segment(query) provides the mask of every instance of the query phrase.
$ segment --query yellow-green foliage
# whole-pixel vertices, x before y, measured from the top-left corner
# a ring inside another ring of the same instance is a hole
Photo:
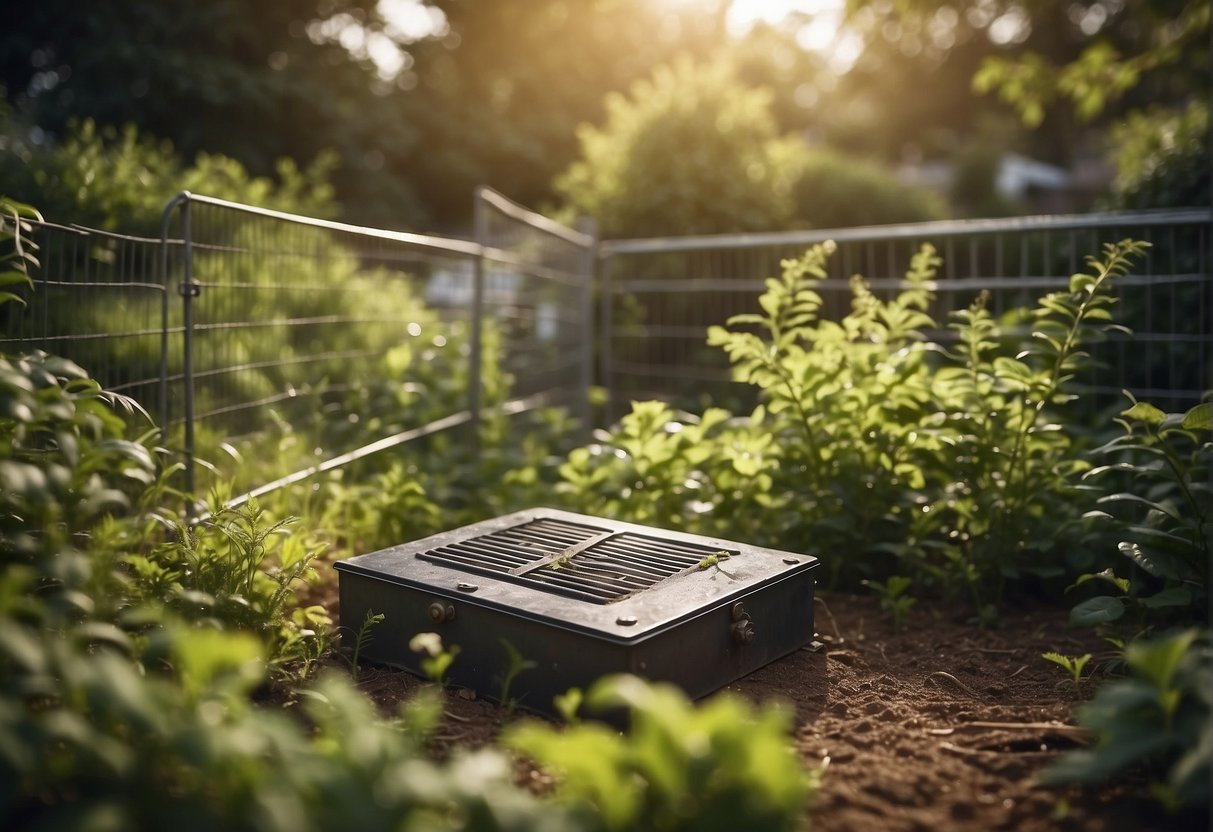
[[[251,175],[238,161],[221,155],[201,153],[194,160],[183,160],[170,143],[142,135],[133,124],[121,130],[100,127],[89,119],[73,124],[67,137],[59,144],[40,146],[25,144],[2,119],[0,129],[10,133],[7,139],[10,152],[0,164],[0,193],[37,203],[49,220],[139,235],[158,236],[163,208],[174,195],[185,190],[254,205],[314,216],[332,216],[335,212],[333,190],[328,181],[337,163],[332,154],[324,154],[303,170],[287,158],[278,161],[274,178]]]
[[[673,686],[647,683],[633,676],[611,676],[598,681],[584,697],[589,712],[626,708],[630,713],[630,729],[624,734],[598,723],[582,723],[561,729],[546,723],[531,722],[506,730],[505,744],[544,764],[556,778],[558,805],[567,805],[575,815],[594,820],[596,827],[614,832],[656,830],[665,832],[751,829],[792,830],[801,827],[806,806],[820,779],[821,771],[806,771],[789,740],[790,712],[774,708],[757,709],[724,693],[697,707]]]
[[[801,149],[797,140],[781,138],[770,108],[770,91],[744,87],[727,62],[697,63],[684,58],[632,86],[627,96],[615,93],[606,99],[606,123],[600,127],[584,125],[578,131],[583,156],[557,180],[556,188],[576,211],[596,217],[603,236],[616,237],[768,230],[788,225],[792,212],[791,194],[793,163]]]

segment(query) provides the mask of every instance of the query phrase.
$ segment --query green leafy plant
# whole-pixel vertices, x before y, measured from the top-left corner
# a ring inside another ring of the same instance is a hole
[[[1086,435],[1066,416],[1090,360],[1086,349],[1117,327],[1112,318],[1114,284],[1146,247],[1126,241],[1108,246],[1060,291],[1046,294],[1034,308],[1015,310],[999,320],[989,312],[985,295],[951,317],[952,346],[946,349],[928,337],[940,328],[931,316],[932,281],[942,263],[932,247],[924,246],[912,259],[900,292],[878,298],[861,277],[851,279],[852,309],[839,321],[822,319],[818,286],[826,277],[832,244],[817,245],[767,280],[755,311],[708,330],[708,343],[726,351],[737,380],[757,387],[761,404],[745,418],[714,408],[695,418],[656,402],[637,402],[614,429],[597,433],[598,443],[573,451],[562,469],[563,493],[574,507],[701,533],[724,533],[791,551],[854,552],[856,556],[829,558],[830,584],[901,575],[923,589],[968,596],[981,624],[994,623],[1008,583],[1055,580],[1090,561],[1077,523],[1087,494],[1076,487],[1077,477],[1091,466],[1084,455]]]
[[[1103,684],[1090,702],[1078,710],[1078,722],[1096,737],[1094,747],[1068,753],[1045,772],[1041,780],[1048,785],[1093,784],[1139,772],[1148,778],[1150,793],[1170,811],[1209,805],[1210,796],[1210,760],[1213,755],[1213,672],[1207,634],[1191,629],[1151,640],[1138,639],[1126,646],[1124,657],[1130,676]]]
[[[500,683],[499,701],[506,708],[507,712],[512,712],[519,703],[510,694],[513,683],[523,672],[537,667],[537,663],[524,657],[520,651],[509,641],[505,639],[499,639],[506,653],[507,659],[506,667],[499,679]]]
[[[957,403],[946,414],[947,442],[959,463],[946,497],[932,507],[948,535],[954,535],[959,544],[949,551],[955,570],[967,586],[980,611],[1000,602],[1007,580],[1027,575],[1049,578],[1065,573],[1064,549],[1072,542],[1063,533],[1074,519],[1078,497],[1071,484],[1089,465],[1078,451],[1076,434],[1058,416],[1076,398],[1075,379],[1090,361],[1085,347],[1116,327],[1111,316],[1114,282],[1145,249],[1145,244],[1127,241],[1105,246],[1102,258],[1088,257],[1089,271],[1071,276],[1068,289],[1043,296],[1031,315],[1031,337],[1015,356],[1001,355],[999,332],[982,299],[953,317],[961,344],[960,366],[941,369],[936,377],[944,401]]]
[[[579,714],[585,698],[584,690],[577,688],[570,688],[567,692],[553,697],[553,705],[556,711],[566,724],[573,725],[580,721]]]
[[[871,579],[863,581],[864,585],[875,591],[880,599],[881,609],[892,616],[894,631],[899,631],[904,627],[906,618],[911,608],[916,604],[918,599],[908,593],[913,581],[909,577],[893,575],[884,581],[880,581]]]
[[[123,560],[135,570],[136,584],[146,600],[168,604],[178,614],[190,620],[213,620],[231,628],[248,629],[261,635],[269,646],[271,663],[285,671],[293,662],[313,663],[328,647],[333,622],[321,607],[293,610],[295,588],[314,572],[313,565],[318,553],[287,531],[295,517],[272,521],[255,499],[237,508],[225,508],[216,494],[208,517],[197,524],[176,520],[171,540],[154,547],[147,553],[125,555]]]
[[[365,616],[356,633],[351,654],[351,668],[354,681],[358,681],[360,670],[359,657],[363,648],[373,640],[372,631],[374,627],[382,623],[386,616],[382,613],[375,613],[368,609]]]
[[[1081,656],[1070,656],[1050,651],[1042,654],[1042,658],[1060,666],[1068,672],[1076,686],[1081,682],[1083,671],[1085,667],[1092,658],[1092,654],[1085,654]]]
[[[409,644],[410,650],[422,656],[419,663],[422,671],[433,684],[440,686],[445,685],[445,677],[450,666],[461,651],[459,645],[452,645],[444,648],[440,634],[431,632],[417,633],[411,638]]]
[[[508,728],[503,737],[505,744],[549,770],[557,780],[557,802],[604,830],[720,830],[737,829],[792,830],[800,827],[805,806],[817,787],[821,772],[804,770],[788,739],[790,714],[780,709],[756,710],[735,697],[716,696],[697,708],[676,688],[627,676],[610,676],[594,684],[584,699],[590,710],[626,708],[630,714],[630,730],[622,735],[604,724],[586,722],[560,729],[546,723],[528,722]]]
[[[32,285],[27,272],[31,265],[36,266],[38,262],[34,253],[38,248],[28,237],[32,229],[31,220],[41,221],[42,217],[37,210],[27,205],[0,197],[0,287],[19,285]],[[11,302],[25,303],[21,296],[8,291],[0,291],[0,305]]]
[[[1097,578],[1119,590],[1116,595],[1098,595],[1082,601],[1072,609],[1071,622],[1085,627],[1119,620],[1131,608],[1138,612],[1137,623],[1204,620],[1210,565],[1210,528],[1213,521],[1213,495],[1207,487],[1213,458],[1213,405],[1202,403],[1181,414],[1168,414],[1129,395],[1130,405],[1118,419],[1125,432],[1095,451],[1109,463],[1091,469],[1083,478],[1098,496],[1099,509],[1086,516],[1103,530],[1103,537],[1113,533],[1117,551],[1129,562],[1128,577],[1121,577],[1115,567],[1080,577],[1076,587]]]

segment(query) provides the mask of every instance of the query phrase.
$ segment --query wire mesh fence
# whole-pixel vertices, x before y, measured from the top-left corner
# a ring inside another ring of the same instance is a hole
[[[40,350],[67,358],[88,370],[107,389],[122,393],[141,403],[156,420],[165,420],[167,404],[162,378],[168,341],[172,332],[168,323],[168,293],[159,276],[162,251],[162,241],[31,220],[31,238],[39,264],[32,270],[33,287],[8,287],[24,299],[24,304],[0,305],[0,352]]]
[[[108,388],[137,399],[165,429],[166,444],[195,468],[191,489],[201,494],[213,483],[235,481],[236,490],[273,486],[434,431],[470,423],[490,407],[516,413],[542,402],[569,406],[589,425],[588,390],[594,377],[609,390],[614,418],[634,399],[660,398],[688,408],[712,402],[737,407],[752,402],[753,391],[731,382],[725,354],[706,343],[706,327],[756,309],[764,279],[812,244],[832,238],[838,245],[821,288],[824,317],[840,319],[850,307],[849,276],[862,273],[880,296],[897,292],[913,252],[930,241],[943,257],[932,315],[941,324],[985,290],[995,316],[1034,303],[1041,294],[1067,285],[1068,277],[1105,243],[1130,237],[1151,242],[1148,255],[1119,284],[1119,320],[1133,331],[1094,347],[1101,368],[1087,380],[1094,407],[1119,401],[1122,387],[1169,410],[1191,405],[1213,385],[1213,280],[1210,276],[1210,211],[1198,210],[924,224],[835,231],[603,242],[531,213],[486,188],[476,194],[476,241],[465,241],[359,228],[183,194],[166,209],[163,239],[146,239],[46,223],[33,224],[39,259],[25,305],[0,306],[0,350],[41,349],[75,360]],[[602,284],[592,281],[596,251]],[[933,336],[946,341],[952,333],[942,326]],[[257,464],[237,464],[252,453]]]
[[[588,394],[593,372],[593,276],[596,242],[593,235],[575,231],[526,210],[484,187],[477,192],[475,225],[477,240],[483,247],[483,294],[479,306],[488,325],[481,328],[482,335],[506,343],[501,367],[516,395],[542,394],[575,410],[585,425],[589,425]],[[487,385],[479,384],[472,389],[485,390]]]
[[[753,401],[752,390],[731,382],[726,354],[706,343],[706,328],[741,312],[756,312],[764,278],[779,275],[781,260],[800,256],[811,245],[833,239],[838,246],[821,287],[823,318],[839,320],[851,306],[850,276],[863,274],[876,294],[885,298],[899,290],[912,255],[925,243],[933,244],[945,261],[934,284],[933,317],[942,327],[930,335],[946,343],[954,334],[945,327],[950,311],[965,308],[982,292],[989,292],[989,308],[997,317],[1034,303],[1044,293],[1067,287],[1070,275],[1085,268],[1087,255],[1100,255],[1103,244],[1129,238],[1151,242],[1149,252],[1130,274],[1118,280],[1118,321],[1133,331],[1092,347],[1097,366],[1086,380],[1088,406],[1097,409],[1122,400],[1122,388],[1173,410],[1195,403],[1213,384],[1213,279],[1210,274],[1210,212],[1203,210],[946,222],[840,230],[604,242],[601,249],[603,281],[601,379],[609,394],[613,416],[626,412],[629,400],[660,398],[691,408],[708,399],[740,407]]]
[[[105,386],[126,393],[144,405],[164,428],[166,445],[184,459],[188,491],[203,495],[213,484],[260,491],[436,430],[477,422],[482,409],[524,410],[540,402],[585,402],[590,342],[582,337],[593,259],[593,240],[531,214],[487,189],[478,194],[478,214],[485,215],[485,243],[366,229],[183,193],[166,208],[162,240],[140,239],[42,223],[33,232],[41,256],[26,310],[8,304],[0,346],[8,350],[41,348],[76,360]]]

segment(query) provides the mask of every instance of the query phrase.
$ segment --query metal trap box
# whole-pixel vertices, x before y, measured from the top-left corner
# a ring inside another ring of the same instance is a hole
[[[812,641],[815,557],[544,508],[519,512],[339,562],[340,617],[346,632],[356,633],[367,614],[384,614],[361,649],[360,658],[420,673],[420,656],[409,649],[410,638],[421,632],[438,632],[446,646],[460,647],[445,680],[499,699],[509,663],[508,642],[529,664],[510,684],[510,697],[523,707],[550,712],[553,697],[572,687],[585,687],[604,674],[626,672],[676,684],[693,697],[702,696]]]

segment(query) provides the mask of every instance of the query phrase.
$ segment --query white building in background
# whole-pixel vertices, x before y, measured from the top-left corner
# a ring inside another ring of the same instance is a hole
[[[1099,192],[1110,180],[1112,174],[1105,163],[1081,160],[1070,170],[1011,152],[1002,154],[994,175],[993,187],[998,196],[1010,203],[1022,206],[1025,211],[1035,213],[1066,213],[1084,209],[1093,194]],[[899,178],[904,182],[921,186],[945,195],[952,193],[958,167],[951,161],[931,160],[901,165],[898,172]]]

